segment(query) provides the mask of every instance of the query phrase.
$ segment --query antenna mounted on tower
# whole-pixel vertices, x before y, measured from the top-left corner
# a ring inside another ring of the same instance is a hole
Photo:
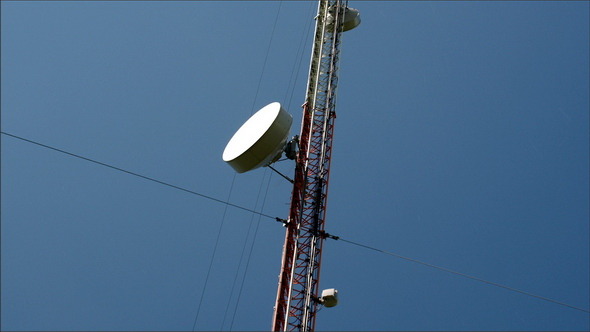
[[[292,122],[292,116],[278,102],[274,102],[267,105],[258,111],[247,120],[236,132],[225,147],[222,158],[227,163],[238,173],[243,173],[263,166],[267,166],[278,160],[281,156],[286,146]]]

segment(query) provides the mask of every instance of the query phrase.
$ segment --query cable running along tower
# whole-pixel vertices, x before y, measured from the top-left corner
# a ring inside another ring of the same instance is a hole
[[[289,215],[286,225],[286,235],[283,249],[282,262],[272,325],[273,331],[314,331],[317,308],[323,300],[318,293],[323,240],[327,237],[324,228],[334,127],[339,53],[342,32],[356,27],[360,22],[358,11],[347,7],[347,1],[333,0],[319,0],[307,89],[298,144],[299,150],[296,159],[295,173]]]
[[[276,171],[270,164],[279,160],[283,153],[290,159],[295,160],[294,179],[289,179],[293,186],[288,220],[278,219],[287,226],[272,325],[273,331],[313,331],[319,305],[330,307],[337,305],[337,291],[333,289],[324,290],[320,296],[318,291],[323,240],[331,236],[324,231],[333,136],[334,129],[338,64],[342,32],[353,29],[360,24],[359,12],[347,6],[348,0],[319,0],[307,87],[300,134],[288,141],[292,117],[278,102],[270,103],[251,116],[238,130],[229,141],[223,153],[223,160],[239,173],[266,166]]]

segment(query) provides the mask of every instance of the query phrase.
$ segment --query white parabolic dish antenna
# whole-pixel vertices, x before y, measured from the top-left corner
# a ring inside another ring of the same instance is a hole
[[[282,153],[288,138],[292,121],[292,116],[276,101],[265,106],[253,115],[240,127],[227,144],[223,153],[223,160],[229,164],[236,172],[243,173],[258,168],[262,166],[266,166],[279,159]]]

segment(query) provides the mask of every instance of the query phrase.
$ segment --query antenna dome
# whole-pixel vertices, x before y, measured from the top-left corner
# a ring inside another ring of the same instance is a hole
[[[288,138],[292,122],[292,116],[277,102],[273,102],[262,108],[253,115],[240,127],[227,144],[223,153],[222,159],[232,167],[237,173],[243,173],[258,168],[262,166],[266,166],[279,159],[282,154],[283,150]]]

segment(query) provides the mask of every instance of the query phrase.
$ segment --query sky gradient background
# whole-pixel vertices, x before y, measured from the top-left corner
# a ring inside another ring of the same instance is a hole
[[[351,1],[349,5],[361,11],[362,25],[343,35],[332,168],[326,231],[347,239],[589,310],[589,2],[506,1],[467,2]],[[74,153],[272,216],[287,217],[291,184],[265,168],[237,176],[220,158],[226,142],[252,112],[273,101],[282,102],[294,117],[293,135],[299,130],[317,2],[292,1],[236,2],[114,2],[1,1],[2,131]],[[192,330],[197,312],[196,330],[266,330],[270,328],[285,229],[273,220],[7,136],[2,134],[1,330]],[[338,241],[327,241],[324,248],[320,288],[338,288],[341,304],[318,312],[317,330],[589,330],[589,314]],[[275,167],[291,175],[294,164],[284,161]]]

